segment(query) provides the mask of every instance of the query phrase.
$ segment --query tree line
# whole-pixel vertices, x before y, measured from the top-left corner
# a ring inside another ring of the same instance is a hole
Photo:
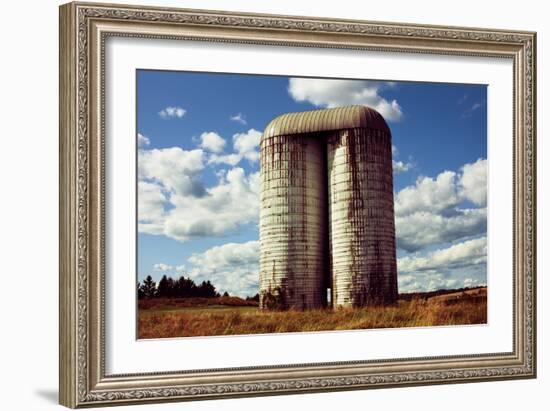
[[[144,279],[143,283],[138,282],[137,289],[138,299],[164,298],[201,297],[221,297],[214,285],[208,280],[197,285],[191,278],[186,278],[182,276],[178,279],[174,279],[165,275],[161,279],[157,285],[150,275]],[[229,296],[226,291],[223,296]]]
[[[472,287],[466,287],[454,289],[441,289],[433,291],[422,292],[418,292],[400,293],[398,298],[406,301],[410,301],[414,299],[427,299],[433,297],[447,294],[451,294],[461,292],[465,292],[470,290],[477,289],[486,288],[486,286],[476,286]]]

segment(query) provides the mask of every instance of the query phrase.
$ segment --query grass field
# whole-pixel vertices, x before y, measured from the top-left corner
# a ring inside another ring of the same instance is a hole
[[[200,299],[156,299],[139,301],[139,339],[175,337],[227,335],[292,332],[412,327],[450,325],[483,324],[487,322],[487,298],[486,287],[463,291],[444,293],[439,295],[419,294],[412,297],[405,295],[401,297],[397,305],[389,307],[374,307],[358,309],[351,309],[296,311],[259,311],[256,302],[243,300],[236,297],[227,297]]]

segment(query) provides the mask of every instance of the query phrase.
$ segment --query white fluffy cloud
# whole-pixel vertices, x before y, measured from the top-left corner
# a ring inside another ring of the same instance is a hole
[[[461,186],[461,194],[466,198],[473,202],[475,205],[485,206],[487,201],[487,160],[481,159],[472,164],[465,164],[462,169],[462,174],[460,182]]]
[[[196,281],[210,280],[217,288],[219,292],[228,291],[230,294],[244,296],[252,296],[258,292],[259,272],[259,241],[250,241],[245,243],[229,243],[213,247],[202,253],[193,254],[188,260],[192,267],[189,272],[190,276]]]
[[[422,292],[427,292],[442,289],[453,289],[465,287],[465,285],[461,285],[461,282],[458,278],[446,277],[442,274],[437,272],[427,272],[420,275],[398,275],[398,287],[399,293]]]
[[[392,164],[393,172],[394,174],[398,174],[403,173],[408,171],[413,167],[413,163],[411,162],[406,162],[399,160],[398,159],[399,155],[399,151],[396,146],[392,144]]]
[[[181,118],[186,114],[186,110],[181,107],[177,106],[169,106],[158,112],[160,113],[158,113],[160,117],[164,119],[177,118]]]
[[[232,154],[224,154],[218,155],[216,154],[209,156],[208,161],[209,164],[226,164],[232,166],[236,166],[242,159],[241,155],[234,153],[230,153]]]
[[[164,208],[167,201],[166,197],[162,190],[162,188],[159,184],[142,181],[138,181],[138,230],[141,232],[153,234],[158,233],[162,231],[162,224],[165,212]]]
[[[158,263],[153,265],[155,266],[153,267],[154,271],[163,272],[164,272],[172,271],[173,267],[170,265],[163,263]]]
[[[415,273],[423,271],[436,270],[444,270],[454,268],[461,268],[472,265],[485,264],[487,260],[487,241],[486,237],[481,237],[456,244],[444,249],[433,251],[421,256],[407,256],[403,257],[398,260],[398,271],[404,273]]]
[[[398,248],[409,252],[413,252],[435,244],[451,242],[464,238],[475,236],[486,232],[486,226],[487,212],[485,208],[483,209],[474,209],[456,210],[454,215],[444,215],[436,213],[426,212],[416,212],[407,216],[396,217],[396,232]]]
[[[236,230],[239,226],[257,222],[259,213],[259,195],[260,181],[258,172],[247,174],[242,168],[234,166],[244,159],[253,162],[258,161],[258,144],[262,133],[251,128],[248,132],[235,134],[233,138],[234,153],[226,154],[222,153],[225,140],[217,134],[210,132],[201,134],[200,149],[187,150],[177,147],[158,149],[139,149],[138,154],[138,228],[140,232],[157,235],[163,235],[181,241],[204,236],[220,236]],[[217,170],[218,184],[210,187],[205,187],[200,180],[206,164],[229,163],[232,167],[228,170]]]
[[[414,186],[409,186],[399,191],[395,197],[395,211],[397,216],[409,215],[419,211],[438,212],[448,209],[458,204],[460,200],[457,190],[456,173],[451,171],[445,171],[434,178],[428,177],[420,177]]]
[[[220,135],[215,132],[203,132],[200,137],[201,142],[200,143],[200,147],[205,150],[214,153],[220,153],[224,150],[226,143],[225,139],[223,139]]]
[[[438,272],[426,272],[419,275],[402,275],[398,276],[398,289],[400,293],[421,292],[426,292],[444,289],[454,289],[468,287],[463,279],[446,276]]]
[[[393,161],[393,173],[396,174],[403,173],[408,171],[411,169],[412,165],[411,163],[406,163],[402,161],[394,160]]]
[[[146,172],[140,173],[141,177],[145,176],[151,181],[139,181],[138,191],[139,231],[151,234],[162,234],[180,241],[186,241],[192,238],[207,236],[220,236],[235,230],[244,224],[257,222],[259,211],[259,173],[246,174],[242,168],[234,168],[218,174],[219,182],[214,187],[196,189],[197,183],[193,181],[194,173],[202,168],[202,163],[196,159],[192,151],[182,151],[178,155],[182,161],[189,157],[189,163],[177,166],[160,154],[154,155],[150,152],[141,154],[147,159]],[[154,159],[158,160],[161,164],[153,163]],[[192,160],[196,160],[194,166]]]
[[[486,231],[487,208],[464,208],[463,203],[468,200],[479,206],[486,204],[486,160],[480,159],[474,163],[464,165],[459,173],[451,171],[444,171],[434,178],[426,177],[419,178],[414,186],[410,186],[403,189],[395,195],[396,234],[399,248],[411,252],[416,251],[430,245],[439,243],[450,242],[482,234]]]
[[[292,78],[289,80],[288,91],[293,99],[298,102],[302,102],[306,101],[318,107],[326,107],[330,108],[348,105],[364,105],[372,107],[382,114],[387,121],[398,121],[402,116],[402,109],[396,100],[388,101],[379,94],[380,89],[384,87],[389,87],[388,83],[375,82],[362,80],[324,79],[302,78]]]
[[[256,163],[259,159],[259,145],[262,133],[260,131],[253,129],[249,129],[247,132],[234,134],[232,138],[234,153],[226,154],[213,154],[209,156],[208,161],[209,164],[227,164],[233,166],[235,166],[244,159],[248,160],[251,163]]]
[[[194,254],[188,259],[192,264],[201,266],[201,268],[212,272],[222,268],[234,267],[240,265],[251,265],[258,266],[259,262],[259,241],[250,241],[245,243],[229,243],[213,247],[202,253]]]
[[[480,278],[465,278],[463,281],[463,287],[472,287],[485,286],[488,284],[487,283],[486,279]]]
[[[199,196],[204,194],[204,189],[198,181],[198,174],[204,169],[205,157],[203,150],[198,149],[187,151],[177,147],[172,148],[145,150],[138,151],[138,178],[141,180],[148,180],[160,184],[162,188],[168,191],[172,191],[179,195],[190,195]]]
[[[242,168],[232,168],[222,177],[218,185],[207,189],[205,196],[198,197],[173,195],[169,200],[174,207],[165,214],[163,234],[180,241],[185,241],[195,237],[210,236],[219,236],[235,230],[240,226],[244,224],[257,222],[259,213],[259,172],[247,175]]]
[[[246,117],[241,113],[239,113],[233,116],[230,116],[230,120],[233,121],[234,121],[243,125],[245,125],[247,124]]]
[[[457,288],[477,286],[486,284],[487,244],[486,236],[469,240],[441,249],[426,253],[403,257],[398,259],[399,287],[400,292],[429,291],[444,288]]]
[[[233,145],[236,152],[241,156],[251,162],[257,162],[259,159],[259,153],[258,149],[260,142],[262,132],[254,129],[250,129],[245,133],[238,133],[233,136]]]
[[[150,139],[140,133],[138,133],[138,137],[137,141],[138,145],[139,148],[147,146],[150,144]]]

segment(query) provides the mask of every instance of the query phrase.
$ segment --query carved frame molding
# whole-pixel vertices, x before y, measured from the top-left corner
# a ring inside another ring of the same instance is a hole
[[[180,9],[155,8],[85,3],[70,3],[60,7],[60,403],[70,407],[97,406],[155,401],[208,399],[229,397],[463,382],[518,378],[534,378],[536,374],[536,196],[536,109],[536,34],[527,32],[372,22]],[[104,185],[104,45],[109,36],[248,43],[266,45],[343,48],[411,53],[489,56],[513,59],[514,71],[514,351],[509,353],[491,353],[479,355],[256,367],[131,375],[105,375],[104,316]]]

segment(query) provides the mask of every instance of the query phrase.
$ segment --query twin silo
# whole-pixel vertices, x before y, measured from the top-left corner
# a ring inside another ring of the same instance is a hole
[[[260,307],[303,310],[331,306],[362,306],[394,303],[397,299],[397,282],[391,141],[391,133],[384,119],[376,110],[363,106],[349,106],[338,108],[285,114],[276,118],[265,128],[260,145],[261,171],[260,248]]]

